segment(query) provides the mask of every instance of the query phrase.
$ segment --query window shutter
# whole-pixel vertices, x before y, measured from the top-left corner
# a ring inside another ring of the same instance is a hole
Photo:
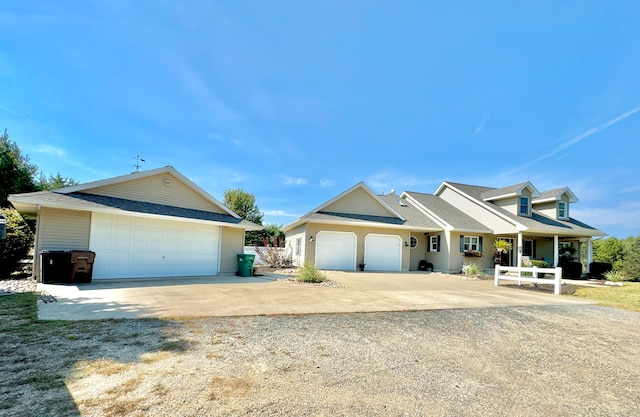
[[[460,252],[464,252],[464,237],[462,234],[460,237]]]
[[[482,252],[482,249],[483,239],[481,235],[479,238],[479,246],[478,251],[481,252]]]
[[[437,252],[440,252],[440,235],[438,235],[437,238]]]
[[[536,258],[536,240],[533,240],[532,243],[532,254],[533,258]]]
[[[427,252],[431,252],[431,236],[427,235],[426,236]]]

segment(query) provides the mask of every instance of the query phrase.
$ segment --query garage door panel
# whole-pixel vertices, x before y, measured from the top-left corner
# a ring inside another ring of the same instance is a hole
[[[397,235],[386,235],[370,234],[365,237],[365,262],[367,270],[380,271],[401,271],[402,247],[402,239]]]
[[[131,216],[110,215],[93,212],[90,248],[97,253],[94,268],[94,278],[124,278],[201,275],[212,275],[217,273],[218,265],[218,251],[220,235],[218,226],[160,219],[131,218]]]
[[[330,232],[322,231],[317,233],[316,238],[316,266],[318,269],[335,270],[346,270],[350,271],[355,270],[356,244],[356,237],[354,233],[336,232]]]

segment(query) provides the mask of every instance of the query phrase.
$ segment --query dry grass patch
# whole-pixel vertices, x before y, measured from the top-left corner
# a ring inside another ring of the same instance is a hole
[[[167,359],[175,355],[172,352],[168,351],[160,351],[158,352],[154,352],[142,354],[140,358],[143,363],[148,364],[149,364]]]
[[[247,395],[252,387],[252,383],[244,379],[236,378],[214,377],[210,380],[208,389],[209,393],[209,398],[212,400],[217,400],[221,401],[233,397],[243,397]]]
[[[80,379],[92,375],[96,375],[109,376],[121,373],[129,369],[131,365],[117,362],[112,360],[102,359],[96,360],[81,360],[76,364],[74,372],[71,377],[73,379]]]
[[[106,393],[110,395],[121,395],[123,396],[130,392],[134,391],[139,388],[144,379],[140,375],[135,377],[131,378],[120,384],[107,390]]]

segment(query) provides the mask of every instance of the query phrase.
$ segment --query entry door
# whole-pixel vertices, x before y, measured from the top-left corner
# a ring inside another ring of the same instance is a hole
[[[515,244],[514,243],[514,239],[510,238],[498,238],[499,240],[503,240],[509,242],[511,245],[512,249],[506,253],[503,253],[502,256],[503,263],[504,263],[508,264],[505,266],[515,266],[517,261],[516,255],[517,253],[517,249]]]

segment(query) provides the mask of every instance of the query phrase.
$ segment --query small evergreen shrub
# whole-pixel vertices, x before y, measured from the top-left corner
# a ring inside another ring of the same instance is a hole
[[[481,269],[478,265],[474,263],[469,263],[471,264],[467,264],[463,265],[462,270],[463,274],[470,276],[481,275],[483,273]]]
[[[546,262],[543,260],[530,260],[532,267],[545,268],[548,266]]]
[[[303,267],[302,267],[297,275],[297,280],[302,282],[311,283],[319,283],[323,282],[327,279],[325,274],[317,269],[313,265],[309,263],[305,263]]]

